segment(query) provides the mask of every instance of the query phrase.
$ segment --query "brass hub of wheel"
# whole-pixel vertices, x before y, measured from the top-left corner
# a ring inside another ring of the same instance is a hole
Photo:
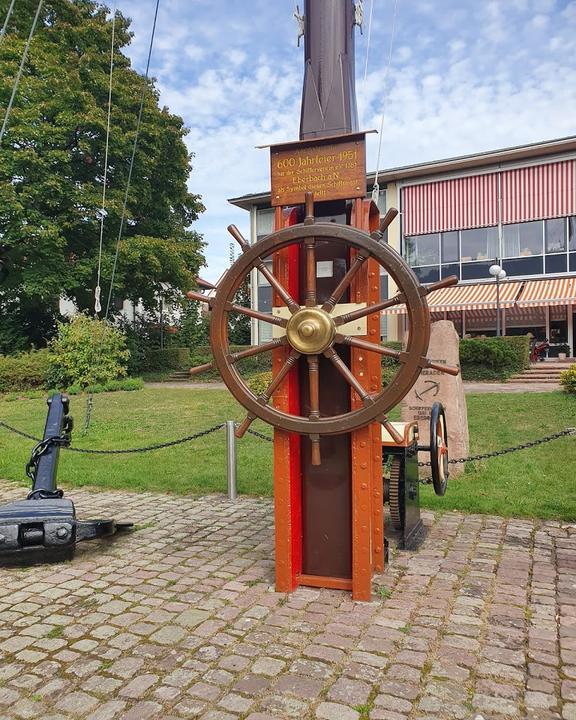
[[[315,354],[320,354],[330,347],[334,340],[336,333],[336,326],[331,316],[321,308],[303,308],[292,315],[287,324],[286,331],[289,344],[296,350],[301,353],[310,355]]]

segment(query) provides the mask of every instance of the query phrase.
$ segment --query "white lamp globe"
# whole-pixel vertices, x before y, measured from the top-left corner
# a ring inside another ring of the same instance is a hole
[[[506,271],[503,268],[500,273],[498,275],[498,279],[501,280],[505,279],[507,275]]]
[[[501,273],[504,272],[502,268],[497,264],[495,264],[491,266],[490,265],[489,272],[492,276],[501,278],[502,277]]]

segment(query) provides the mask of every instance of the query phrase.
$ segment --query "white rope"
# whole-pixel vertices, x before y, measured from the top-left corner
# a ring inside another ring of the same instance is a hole
[[[11,17],[15,2],[15,0],[11,0],[3,26],[1,30],[0,31],[0,39],[5,35],[9,21]]]
[[[374,4],[374,0],[371,1],[368,26],[366,55],[365,62],[364,81],[366,81],[367,77],[369,62],[369,56],[371,44],[372,26],[373,14]]]
[[[5,114],[2,126],[0,130],[0,146],[7,127],[8,121],[19,84],[21,79],[31,43],[43,3],[43,0],[39,0],[38,6],[36,12],[28,38],[24,50],[19,69],[15,79],[11,95]]]
[[[113,10],[112,25],[112,34],[110,56],[109,83],[108,92],[108,106],[106,130],[105,151],[103,184],[102,197],[102,203],[100,213],[100,229],[97,279],[95,291],[95,312],[97,316],[101,309],[101,273],[103,246],[104,224],[107,213],[105,208],[106,200],[108,165],[109,146],[111,117],[113,76],[114,61],[115,27],[116,3]]]
[[[384,88],[383,93],[383,107],[380,126],[378,150],[374,184],[372,192],[372,198],[375,203],[378,200],[380,189],[378,182],[379,170],[381,158],[383,136],[387,99],[389,90],[388,85],[388,78],[391,66],[394,43],[398,5],[398,0],[395,0],[394,5],[391,33],[388,58],[383,81]]]

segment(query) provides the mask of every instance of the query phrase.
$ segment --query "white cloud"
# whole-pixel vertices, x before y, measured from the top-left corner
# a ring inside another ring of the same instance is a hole
[[[393,60],[386,89],[385,82],[393,4],[390,0],[375,5],[367,80],[358,80],[359,113],[365,129],[379,127],[382,109],[386,107],[381,167],[390,167],[558,137],[576,132],[576,58],[573,52],[576,23],[576,0],[558,6],[556,0],[491,0],[486,3],[464,3],[459,0],[399,2]],[[297,50],[292,0],[256,0],[250,5],[222,0],[168,0],[161,7],[151,73],[158,78],[162,103],[184,118],[191,131],[186,141],[196,155],[189,187],[202,196],[207,209],[196,226],[208,242],[206,277],[215,280],[228,265],[230,239],[224,228],[233,221],[248,235],[248,214],[230,206],[225,199],[269,188],[268,150],[255,150],[254,145],[297,139],[302,76],[302,49]],[[134,19],[135,40],[129,51],[137,68],[141,69],[146,57],[154,1],[120,0],[121,8]],[[357,73],[363,77],[367,36],[357,35]],[[368,168],[375,169],[378,138],[373,135],[368,138]]]

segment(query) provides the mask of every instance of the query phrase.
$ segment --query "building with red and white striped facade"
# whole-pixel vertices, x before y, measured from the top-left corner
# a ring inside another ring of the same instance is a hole
[[[400,209],[400,222],[393,223],[388,232],[388,242],[400,252],[423,283],[433,282],[450,275],[458,275],[459,285],[432,293],[428,299],[434,319],[451,319],[461,335],[494,335],[496,330],[497,293],[495,280],[488,271],[496,261],[508,274],[498,289],[502,331],[506,334],[532,333],[537,338],[550,338],[552,355],[562,351],[574,356],[576,293],[576,136],[562,139],[381,171],[378,175],[381,213],[392,206]],[[244,196],[230,201],[252,212],[252,241],[256,240],[273,229],[269,194]],[[405,310],[402,306],[390,308],[382,323],[383,337],[397,340],[403,334]],[[252,297],[256,307],[267,310],[271,304],[271,290],[262,278],[255,278]],[[396,289],[391,278],[382,276],[383,297],[392,296]],[[263,342],[266,329],[255,324],[253,342]],[[376,176],[372,173],[367,176],[367,190],[371,190]]]

